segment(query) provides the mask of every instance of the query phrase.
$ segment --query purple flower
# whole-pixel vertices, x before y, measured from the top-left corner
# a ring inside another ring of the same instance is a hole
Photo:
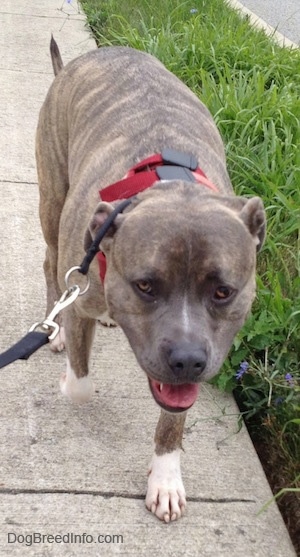
[[[238,380],[242,379],[243,375],[247,372],[249,367],[249,363],[246,361],[242,361],[244,362],[241,362],[240,366],[235,376],[237,380]]]
[[[195,14],[198,13],[198,9],[194,8],[193,7],[190,11],[191,14]]]
[[[285,376],[285,379],[289,384],[291,387],[293,384],[293,376],[289,373],[288,372]]]

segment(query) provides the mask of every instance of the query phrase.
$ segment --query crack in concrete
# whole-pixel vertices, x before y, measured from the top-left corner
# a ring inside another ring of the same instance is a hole
[[[38,184],[37,182],[25,181],[12,180],[2,179],[0,177],[0,183],[4,184],[8,183],[7,184],[27,185],[33,185],[38,186]]]
[[[78,20],[82,20],[85,21],[85,17],[83,14],[79,13],[68,14],[68,13],[58,9],[63,15],[51,15],[31,14],[22,13],[10,12],[6,12],[0,11],[0,15],[6,15],[22,17],[36,18],[45,19],[56,19],[64,21],[66,19]]]
[[[55,494],[70,495],[85,495],[98,496],[107,499],[114,498],[114,497],[127,499],[140,500],[145,500],[145,494],[138,494],[121,492],[105,491],[89,490],[45,489],[28,489],[0,488],[0,494],[5,495],[17,495],[21,494],[30,495],[51,495]],[[218,504],[243,503],[256,503],[255,499],[241,498],[216,498],[216,499],[200,497],[187,497],[187,502],[198,503],[214,503]]]
[[[12,68],[0,67],[0,71],[3,72],[9,72],[27,75],[27,74],[36,75],[41,75],[45,76],[52,75],[53,77],[53,72],[49,71],[39,71],[31,70],[26,68],[26,70],[16,68]]]

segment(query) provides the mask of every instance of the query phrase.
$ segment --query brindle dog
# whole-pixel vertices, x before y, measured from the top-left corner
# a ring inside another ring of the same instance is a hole
[[[194,156],[199,166],[218,191],[213,190],[200,180],[173,178],[159,180],[150,188],[138,194],[122,214],[118,215],[101,244],[108,265],[104,285],[100,281],[97,260],[90,267],[90,289],[65,311],[63,327],[53,347],[59,350],[66,344],[67,370],[61,381],[62,392],[75,402],[90,400],[94,390],[88,374],[89,357],[96,322],[106,309],[111,319],[121,326],[148,381],[153,396],[162,409],[155,436],[156,446],[149,473],[146,507],[164,521],[179,519],[187,504],[180,469],[180,452],[186,411],[196,400],[200,382],[212,378],[219,370],[237,333],[245,321],[255,295],[256,254],[264,239],[265,216],[261,200],[257,197],[249,199],[235,196],[227,173],[223,143],[209,111],[189,89],[152,56],[126,47],[101,48],[82,56],[63,67],[56,43],[52,41],[51,49],[55,78],[40,113],[36,148],[40,193],[40,216],[47,247],[44,269],[47,283],[48,313],[64,288],[64,277],[67,270],[82,260],[85,246],[91,242],[99,228],[118,203],[99,202],[99,190],[122,178],[132,166],[155,153],[160,153],[167,147]]]

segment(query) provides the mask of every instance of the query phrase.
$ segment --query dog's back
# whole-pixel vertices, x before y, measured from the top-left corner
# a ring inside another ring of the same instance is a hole
[[[64,67],[57,45],[52,37],[51,44],[52,64],[56,78],[50,91],[52,96],[46,102],[44,117],[53,123],[53,115],[50,114],[55,97],[55,118],[60,120],[59,128],[68,127],[66,115],[72,113],[72,128],[64,133],[72,136],[71,143],[73,152],[68,151],[69,171],[78,177],[81,171],[82,162],[80,154],[84,153],[85,157],[93,155],[93,164],[89,166],[97,171],[101,187],[102,177],[104,186],[108,180],[118,180],[127,169],[153,152],[160,152],[167,144],[178,150],[189,152],[202,162],[204,172],[211,177],[211,181],[217,181],[220,190],[231,194],[232,190],[226,167],[223,144],[210,113],[189,88],[170,72],[155,58],[149,54],[126,47],[104,47],[88,53],[71,62]],[[112,169],[108,168],[109,176],[106,175],[105,152],[113,142],[118,155],[114,162],[115,176],[111,174]],[[92,120],[97,122],[97,126],[90,125]],[[69,182],[73,182],[71,174]]]

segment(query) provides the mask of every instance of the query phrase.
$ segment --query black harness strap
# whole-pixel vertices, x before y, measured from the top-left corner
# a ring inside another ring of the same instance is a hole
[[[8,365],[18,359],[26,360],[36,351],[44,345],[48,343],[49,339],[48,338],[49,333],[44,333],[35,331],[31,331],[18,342],[6,351],[0,354],[0,369]]]
[[[121,202],[112,212],[105,221],[99,230],[94,240],[87,251],[86,255],[83,260],[78,271],[85,276],[88,272],[90,264],[94,258],[96,254],[100,251],[99,245],[101,241],[114,221],[117,215],[122,212],[126,207],[132,203],[134,197],[132,197]]]

